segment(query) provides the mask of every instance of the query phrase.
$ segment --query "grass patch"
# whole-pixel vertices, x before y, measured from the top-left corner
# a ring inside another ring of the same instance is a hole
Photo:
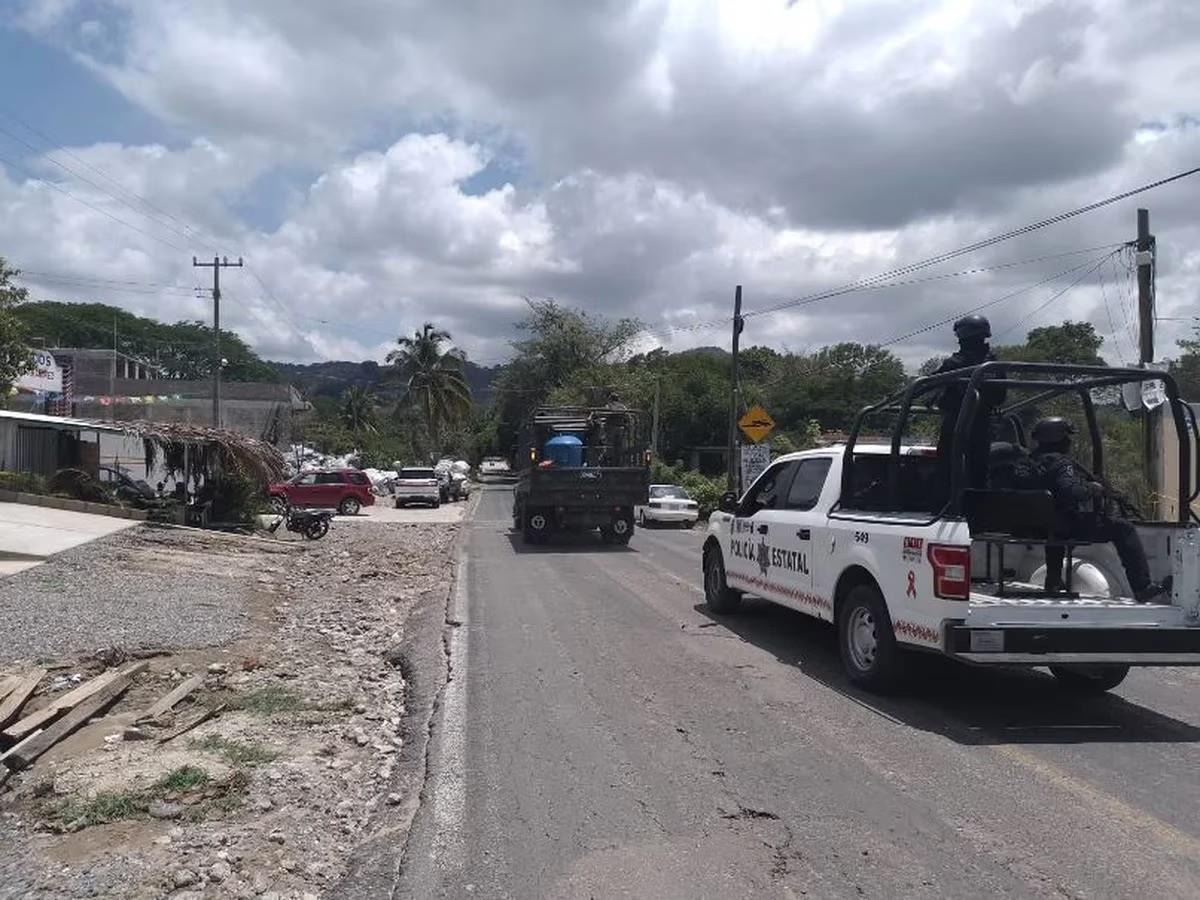
[[[192,741],[191,746],[199,749],[217,753],[236,766],[254,767],[271,761],[279,755],[259,744],[243,742],[217,735],[211,735],[201,739]]]
[[[230,708],[260,715],[271,715],[283,713],[322,712],[335,712],[351,708],[352,704],[350,699],[345,698],[324,703],[314,703],[306,700],[298,694],[286,688],[275,686],[269,686],[240,694],[230,694],[224,700]]]
[[[236,771],[227,778],[215,781],[205,770],[192,766],[183,766],[167,773],[144,789],[98,792],[94,798],[84,799],[73,797],[46,806],[42,809],[52,828],[79,828],[144,817],[154,801],[178,799],[179,795],[191,793],[195,802],[186,804],[180,816],[184,820],[198,822],[212,815],[228,813],[239,806],[249,786],[249,778],[244,772]]]
[[[64,825],[78,824],[86,827],[140,817],[147,809],[147,801],[142,792],[134,791],[119,791],[117,792],[98,792],[95,798],[85,800],[75,799],[67,799],[53,806],[49,811],[51,818]]]
[[[147,791],[150,796],[157,798],[172,793],[177,793],[194,789],[207,785],[211,777],[202,769],[192,766],[182,766],[166,774],[151,785]]]

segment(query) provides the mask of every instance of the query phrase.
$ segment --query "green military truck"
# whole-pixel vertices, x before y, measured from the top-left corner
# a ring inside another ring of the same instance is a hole
[[[627,544],[634,530],[634,507],[648,502],[650,454],[644,436],[645,415],[612,402],[606,407],[539,407],[521,431],[518,449],[519,478],[514,490],[513,524],[527,543],[540,543],[558,531],[586,531],[598,528],[605,543]]]

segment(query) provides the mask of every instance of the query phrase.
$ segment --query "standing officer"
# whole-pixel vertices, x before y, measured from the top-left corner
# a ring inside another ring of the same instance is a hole
[[[982,489],[987,486],[990,440],[989,420],[992,413],[1003,404],[1007,393],[1005,387],[983,383],[978,407],[967,438],[966,453],[968,487]],[[975,366],[996,359],[987,341],[991,336],[990,323],[986,317],[979,315],[970,315],[955,321],[953,329],[959,343],[959,351],[945,360],[934,374],[939,374]],[[953,435],[965,393],[965,381],[948,383],[937,403],[942,417],[937,448],[942,467],[948,478],[951,461],[949,457],[953,444]]]
[[[1171,589],[1171,577],[1160,583],[1151,580],[1144,548],[1133,525],[1124,519],[1110,517],[1095,511],[1095,501],[1105,495],[1106,487],[1086,477],[1069,454],[1074,426],[1062,417],[1048,417],[1038,421],[1031,432],[1035,447],[1032,455],[1042,484],[1053,495],[1057,511],[1069,537],[1092,542],[1111,542],[1115,547],[1137,602],[1145,602]],[[1046,591],[1063,590],[1063,562],[1065,551],[1063,547],[1046,546],[1047,572]]]

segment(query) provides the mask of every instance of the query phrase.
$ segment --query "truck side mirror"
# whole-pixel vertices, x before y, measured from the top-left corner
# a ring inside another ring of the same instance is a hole
[[[727,513],[736,513],[738,505],[738,498],[736,493],[730,491],[722,494],[718,507],[720,511]]]

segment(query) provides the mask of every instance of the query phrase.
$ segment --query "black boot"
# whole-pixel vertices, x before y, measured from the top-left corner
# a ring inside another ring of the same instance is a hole
[[[1142,588],[1135,590],[1134,594],[1135,600],[1139,603],[1146,603],[1155,598],[1165,594],[1170,594],[1173,586],[1173,576],[1168,576],[1160,582],[1150,582]]]

